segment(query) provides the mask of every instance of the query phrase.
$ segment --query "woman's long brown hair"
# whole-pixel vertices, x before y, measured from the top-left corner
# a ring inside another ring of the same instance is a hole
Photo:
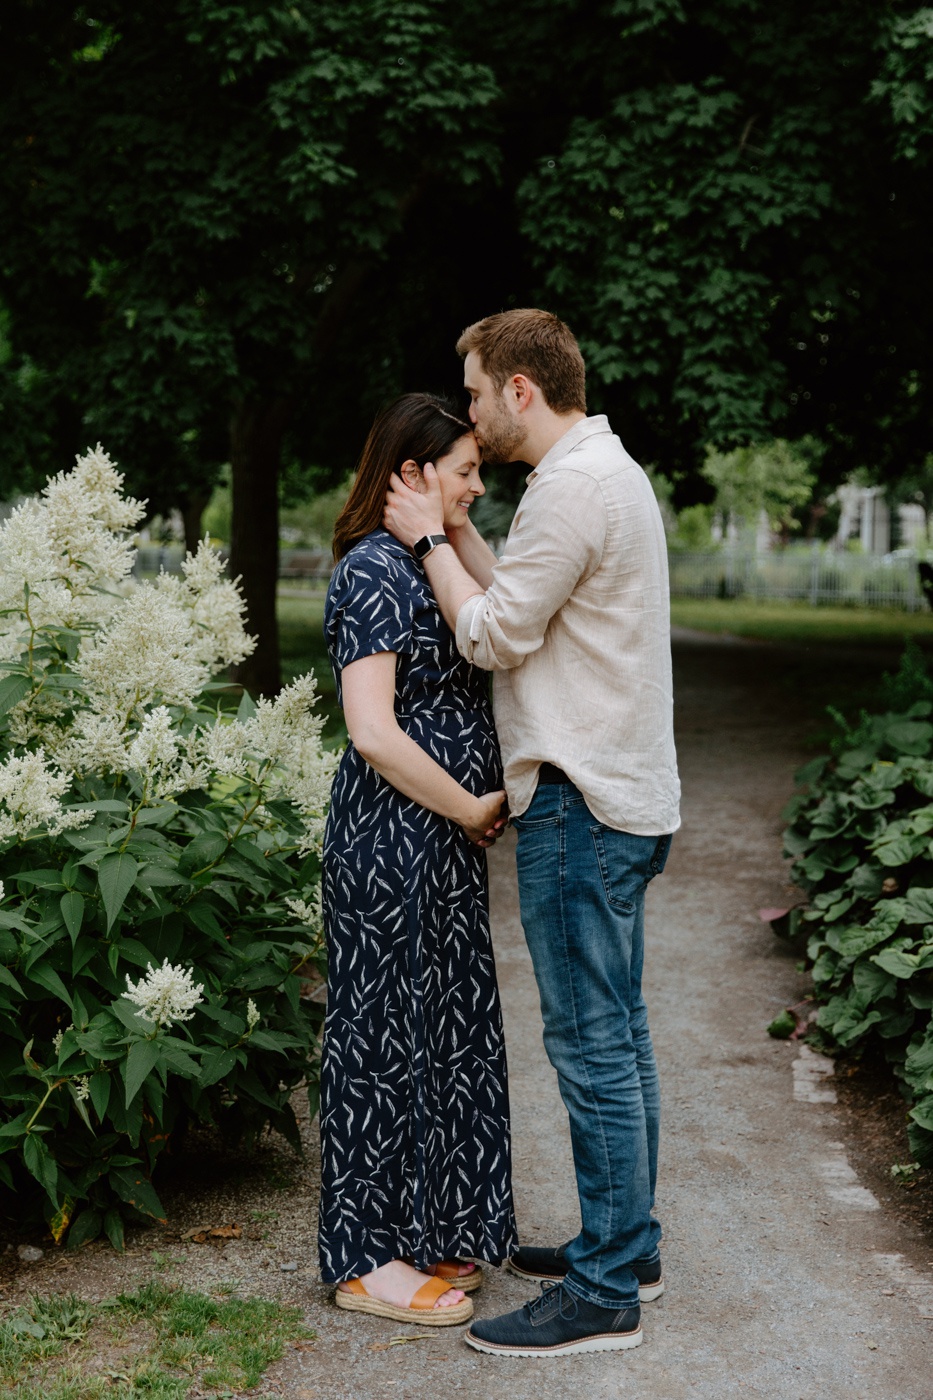
[[[411,458],[421,467],[446,455],[465,434],[472,432],[472,425],[460,418],[448,401],[423,393],[410,393],[401,397],[380,412],[369,433],[357,467],[355,479],[347,502],[336,522],[333,541],[334,558],[337,563],[354,544],[381,525],[390,475]]]

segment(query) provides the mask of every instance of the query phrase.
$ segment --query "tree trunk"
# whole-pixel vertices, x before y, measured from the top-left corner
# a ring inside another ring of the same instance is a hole
[[[181,511],[183,523],[185,548],[190,554],[195,554],[203,538],[202,529],[202,518],[210,500],[210,495],[195,490],[183,497],[181,501]]]
[[[252,695],[274,696],[281,688],[280,664],[276,615],[276,597],[278,570],[278,485],[283,433],[288,414],[288,404],[284,399],[269,403],[243,403],[235,410],[231,425],[232,508],[230,577],[239,578],[247,606],[247,629],[258,638],[256,651],[236,669],[235,677]]]

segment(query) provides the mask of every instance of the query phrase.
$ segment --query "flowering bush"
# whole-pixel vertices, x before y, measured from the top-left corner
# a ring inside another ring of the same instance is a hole
[[[76,1246],[103,1231],[120,1247],[125,1216],[164,1216],[151,1177],[159,1154],[187,1121],[213,1124],[247,1142],[269,1123],[299,1143],[289,1095],[304,1082],[315,1104],[318,1003],[301,996],[301,974],[321,973],[319,849],[334,758],[321,749],[313,676],[297,680],[274,700],[242,698],[235,715],[222,709],[223,682],[211,679],[251,651],[240,594],[207,544],[185,560],[182,576],[133,583],[134,548],[126,533],[142,518],[142,506],[122,493],[122,478],[99,445],[0,527],[0,1185],[42,1202],[53,1236]]]

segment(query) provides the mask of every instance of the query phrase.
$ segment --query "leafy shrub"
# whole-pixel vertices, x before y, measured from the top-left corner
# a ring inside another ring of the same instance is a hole
[[[912,1099],[910,1136],[913,1152],[923,1162],[933,1164],[933,751],[933,702],[910,697],[929,694],[931,686],[918,648],[910,646],[896,676],[887,678],[886,698],[907,707],[867,716],[851,728],[838,713],[831,754],[809,764],[796,775],[806,790],[793,799],[786,812],[785,853],[793,859],[793,877],[810,898],[802,923],[810,931],[807,946],[817,998],[822,1002],[817,1021],[818,1032],[828,1046],[846,1048],[880,1045]]]
[[[143,514],[139,503],[122,496],[122,478],[99,446],[0,526],[0,1121],[0,1187],[18,1193],[20,1217],[41,1198],[53,1236],[76,1246],[103,1231],[121,1246],[124,1217],[164,1217],[151,1175],[170,1138],[190,1121],[212,1124],[247,1144],[269,1123],[299,1144],[289,1095],[306,1082],[314,1104],[320,1007],[300,995],[300,972],[320,971],[319,847],[333,758],[321,749],[312,676],[297,680],[273,701],[242,698],[236,715],[221,708],[229,686],[212,678],[250,652],[241,597],[206,544],[185,560],[183,576],[134,585],[130,577],[135,552],[125,534]]]

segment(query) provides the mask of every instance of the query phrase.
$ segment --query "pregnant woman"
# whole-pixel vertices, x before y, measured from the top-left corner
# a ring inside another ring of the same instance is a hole
[[[336,1283],[338,1306],[428,1325],[456,1325],[473,1315],[468,1293],[481,1284],[481,1270],[463,1257],[501,1263],[516,1247],[511,1191],[508,1101],[501,1015],[489,932],[485,850],[505,827],[501,769],[484,673],[461,659],[419,562],[431,548],[446,547],[446,535],[419,541],[411,552],[380,527],[385,496],[393,471],[413,490],[424,490],[423,467],[434,463],[444,496],[446,533],[463,526],[473,501],[484,492],[479,476],[480,454],[470,426],[432,396],[409,393],[379,415],[366,442],[353,488],[335,529],[335,568],[325,604],[325,633],[350,740],[334,782],[324,846],[323,892],[329,966],[321,1091],[322,1188],[319,1245],[323,1280]]]

